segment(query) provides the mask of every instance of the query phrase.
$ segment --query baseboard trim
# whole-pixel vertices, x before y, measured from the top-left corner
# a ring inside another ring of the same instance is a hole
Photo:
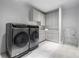
[[[40,42],[39,43],[39,44],[45,41],[46,41],[46,39]]]

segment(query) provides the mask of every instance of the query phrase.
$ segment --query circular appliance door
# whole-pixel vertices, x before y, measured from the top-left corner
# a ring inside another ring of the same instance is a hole
[[[21,32],[17,34],[14,38],[14,45],[18,47],[24,47],[29,41],[29,37],[27,33],[25,32]]]
[[[38,31],[34,31],[31,35],[30,37],[31,41],[32,42],[36,42],[38,40],[39,36],[39,35]]]

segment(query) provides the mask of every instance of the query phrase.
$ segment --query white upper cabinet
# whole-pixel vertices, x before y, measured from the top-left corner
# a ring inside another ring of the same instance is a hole
[[[45,15],[41,12],[36,9],[32,9],[32,21],[34,21],[38,23],[40,25],[45,26]]]

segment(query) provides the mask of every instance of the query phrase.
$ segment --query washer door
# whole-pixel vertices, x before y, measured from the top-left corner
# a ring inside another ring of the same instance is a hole
[[[39,37],[39,32],[38,31],[34,31],[31,35],[30,38],[32,43],[33,42],[37,42],[37,41]]]
[[[24,32],[21,32],[17,34],[14,38],[14,45],[18,47],[24,47],[29,41],[29,37],[28,33]]]

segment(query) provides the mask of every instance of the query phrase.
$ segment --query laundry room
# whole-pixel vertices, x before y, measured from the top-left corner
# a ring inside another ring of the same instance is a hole
[[[0,58],[32,58],[79,58],[79,27],[78,29],[79,22],[78,24],[79,20],[78,21],[79,17],[79,1],[77,0],[0,0]]]

